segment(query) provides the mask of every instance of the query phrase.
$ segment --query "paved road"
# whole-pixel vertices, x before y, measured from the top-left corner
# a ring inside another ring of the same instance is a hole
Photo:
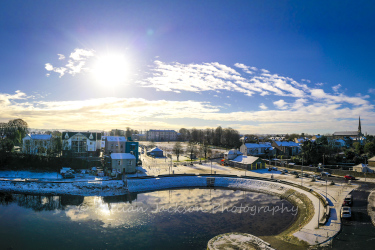
[[[343,221],[342,232],[333,240],[332,247],[334,249],[359,249],[363,250],[370,249],[374,249],[375,245],[375,228],[372,223],[367,211],[367,203],[368,196],[371,190],[375,188],[375,183],[356,182],[361,186],[352,192],[353,199],[352,214],[352,219]]]

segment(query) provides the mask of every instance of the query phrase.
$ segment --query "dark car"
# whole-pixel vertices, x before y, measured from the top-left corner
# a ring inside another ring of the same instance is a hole
[[[345,175],[344,178],[347,180],[354,180],[357,179],[353,176],[349,175]]]
[[[349,196],[346,196],[344,200],[342,205],[345,206],[352,206],[353,202],[352,196],[351,195],[347,195]]]
[[[293,175],[298,175],[298,172],[296,171],[291,171],[290,173]]]

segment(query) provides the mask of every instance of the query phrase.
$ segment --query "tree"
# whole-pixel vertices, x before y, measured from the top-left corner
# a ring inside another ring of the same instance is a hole
[[[0,123],[0,148],[10,151],[13,149],[14,145],[21,146],[22,144],[22,138],[25,137],[28,132],[28,126],[26,122],[21,119],[13,119],[15,120],[11,120],[7,123]]]
[[[127,126],[125,134],[126,138],[128,138],[132,136],[132,131],[129,126],[128,128]]]
[[[202,148],[203,150],[205,160],[206,158],[207,160],[207,154],[208,154],[210,150],[207,144],[203,144]]]
[[[364,153],[371,155],[374,155],[375,153],[375,143],[373,142],[367,142],[364,146]]]
[[[183,155],[183,150],[180,142],[176,142],[172,150],[173,150],[173,152],[176,156],[177,157],[177,161],[179,161],[179,157],[182,153]]]
[[[12,140],[16,145],[20,145],[23,137],[25,137],[28,132],[28,125],[26,122],[21,119],[13,119],[15,120],[10,120],[8,123],[7,131],[6,135],[8,139]]]
[[[223,131],[222,127],[220,126],[216,128],[214,134],[213,144],[217,146],[220,146],[221,144],[222,137]]]
[[[185,141],[190,139],[190,134],[189,130],[185,129],[187,128],[182,128],[179,130],[180,136],[180,141]]]
[[[361,155],[363,152],[363,145],[362,147],[361,143],[357,142],[354,142],[353,145],[354,151],[357,155]]]
[[[195,144],[191,142],[188,143],[190,144],[188,144],[186,152],[190,154],[190,158],[192,161],[194,157],[197,153],[197,149]]]

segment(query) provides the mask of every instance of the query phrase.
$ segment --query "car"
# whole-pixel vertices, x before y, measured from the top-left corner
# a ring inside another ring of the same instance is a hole
[[[317,180],[321,180],[322,179],[321,176],[317,175],[313,175],[312,178],[315,178]]]
[[[325,176],[329,177],[333,176],[329,173],[327,172],[323,172],[322,171],[321,176]]]
[[[288,173],[288,170],[286,169],[281,170],[285,173]]]
[[[352,206],[353,202],[352,195],[347,195],[344,200],[342,205],[345,206]]]
[[[302,177],[309,177],[309,174],[305,173],[301,174]]]
[[[277,171],[279,169],[276,167],[272,167],[272,170]]]
[[[342,206],[341,213],[341,218],[344,219],[351,219],[351,211],[350,207],[344,206],[343,208]]]
[[[349,175],[345,175],[344,178],[347,180],[355,180],[357,179],[353,176]]]
[[[293,172],[289,172],[294,175],[298,175],[298,172],[296,171],[291,171]]]

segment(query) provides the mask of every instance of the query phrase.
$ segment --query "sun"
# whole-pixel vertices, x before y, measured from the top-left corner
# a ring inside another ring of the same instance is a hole
[[[108,85],[108,86],[121,84],[125,82],[127,77],[128,68],[128,64],[124,56],[120,55],[107,55],[98,57],[95,65],[93,69],[93,73],[96,80],[101,84]]]

